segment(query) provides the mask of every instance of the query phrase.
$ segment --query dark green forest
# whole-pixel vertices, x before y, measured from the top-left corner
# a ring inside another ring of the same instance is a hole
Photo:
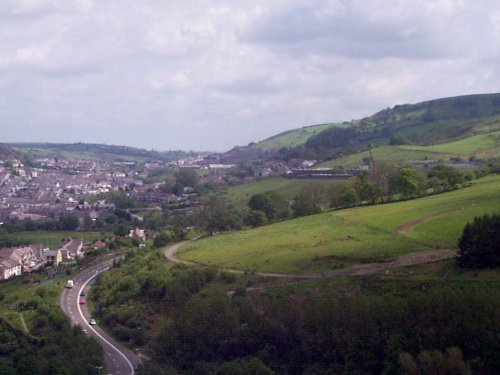
[[[153,359],[140,373],[188,374],[271,373],[282,374],[397,374],[441,367],[450,373],[464,374],[470,372],[491,374],[500,372],[500,323],[497,318],[500,307],[500,291],[497,285],[478,282],[448,282],[444,279],[387,281],[376,277],[364,277],[345,280],[341,283],[317,284],[288,289],[275,288],[268,291],[247,293],[244,288],[251,280],[244,283],[236,276],[209,269],[183,269],[165,264],[157,252],[146,254],[131,254],[126,261],[100,277],[91,295],[99,303],[98,317],[121,339],[135,345],[142,345]],[[262,372],[251,372],[255,366]]]
[[[55,375],[80,375],[95,373],[96,366],[103,366],[101,349],[97,342],[87,337],[79,327],[70,327],[68,320],[58,308],[45,303],[39,295],[31,300],[17,306],[20,312],[30,312],[35,315],[28,334],[13,326],[6,320],[0,317],[0,375],[44,375],[48,374]]]

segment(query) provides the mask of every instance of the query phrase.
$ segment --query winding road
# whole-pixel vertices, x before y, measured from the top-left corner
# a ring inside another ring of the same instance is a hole
[[[381,262],[358,265],[334,271],[311,274],[290,274],[262,272],[252,272],[252,274],[265,277],[284,278],[309,280],[327,277],[350,276],[355,276],[366,275],[378,272],[382,272],[391,267],[405,267],[434,262],[454,258],[456,255],[456,250],[448,249],[417,252],[402,256],[390,261]],[[167,248],[164,253],[167,260],[177,264],[182,264],[190,266],[199,266],[208,267],[207,265],[178,259],[175,255],[181,246],[191,241],[183,241]],[[221,270],[238,274],[244,274],[247,272],[241,270],[221,268]]]
[[[114,375],[134,375],[136,367],[140,364],[140,359],[131,351],[118,343],[100,328],[96,325],[90,325],[89,320],[91,317],[86,304],[79,305],[80,294],[84,293],[86,297],[91,286],[99,274],[109,269],[115,260],[124,256],[115,254],[101,257],[95,264],[84,269],[73,279],[74,284],[74,288],[66,288],[61,295],[60,305],[65,314],[69,317],[72,325],[79,325],[102,346],[107,367],[107,373]],[[101,373],[100,369],[96,369],[96,373]]]

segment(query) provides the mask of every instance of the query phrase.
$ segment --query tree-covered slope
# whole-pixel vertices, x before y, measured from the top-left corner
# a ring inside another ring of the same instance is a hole
[[[241,149],[242,153],[250,149],[265,150],[285,159],[296,158],[310,158],[323,160],[330,160],[363,151],[369,147],[410,145],[421,146],[431,146],[456,141],[475,136],[500,131],[500,93],[492,94],[470,95],[439,99],[413,104],[398,105],[385,109],[365,118],[339,124],[326,124],[307,127],[288,131]],[[447,150],[438,152],[446,154],[461,154]],[[469,141],[484,140],[480,138],[470,138]]]
[[[396,145],[413,145],[426,146],[447,143],[480,134],[485,134],[500,130],[500,94],[488,94],[486,95],[474,95],[441,99],[410,105],[399,105],[379,112],[372,116],[353,122],[350,127],[345,129],[331,128],[310,137],[303,146],[304,152],[314,154],[323,159],[330,159],[360,151],[365,149],[369,146]]]

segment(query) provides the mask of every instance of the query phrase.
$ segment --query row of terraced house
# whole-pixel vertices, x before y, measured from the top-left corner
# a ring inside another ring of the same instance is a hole
[[[14,276],[18,276],[22,274],[35,271],[46,265],[53,265],[57,266],[63,262],[71,261],[84,255],[83,248],[83,240],[70,238],[63,243],[63,245],[53,250],[49,250],[48,248],[44,248],[42,244],[32,244],[28,245],[4,248],[0,248],[0,280],[4,280]]]

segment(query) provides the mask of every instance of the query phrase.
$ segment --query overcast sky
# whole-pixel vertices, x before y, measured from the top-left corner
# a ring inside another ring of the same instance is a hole
[[[173,0],[0,0],[0,142],[86,142],[128,145],[159,150],[181,149],[226,151],[236,145],[262,140],[283,131],[308,125],[361,118],[386,107],[449,96],[500,91],[500,0],[376,0],[372,1],[210,0],[203,1]]]

